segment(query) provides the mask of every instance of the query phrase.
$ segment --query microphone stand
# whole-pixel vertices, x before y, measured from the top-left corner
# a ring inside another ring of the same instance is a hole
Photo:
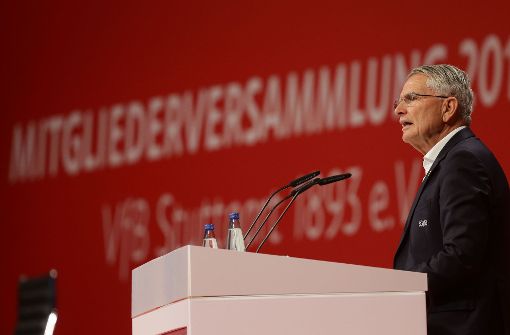
[[[258,253],[261,248],[273,231],[280,221],[281,219],[288,209],[299,195],[302,192],[297,192],[293,197],[277,220],[273,225],[270,230],[266,235],[263,240],[258,247],[255,252],[256,253]]]
[[[316,184],[320,183],[321,178],[316,178],[306,184],[299,187],[291,192],[288,196],[283,199],[273,207],[264,220],[260,226],[251,240],[248,246],[253,242],[255,238],[258,234],[267,221],[269,217],[278,206],[284,201],[292,197],[293,197],[283,212],[278,219],[277,222],[278,223],[289,207],[296,198],[300,194]],[[267,238],[275,228],[276,224],[272,228],[268,235],[264,238],[263,244]],[[260,249],[260,245],[259,247],[256,252]]]
[[[266,216],[262,223],[261,223],[253,236],[250,241],[247,245],[245,249],[247,250],[250,246],[256,237],[259,233],[262,228],[265,224],[270,216],[278,206],[286,200],[290,198],[293,195],[288,195],[280,201],[274,206],[273,207]]]
[[[263,206],[252,223],[247,231],[244,236],[245,241],[247,237],[248,236],[252,229],[264,210],[267,206],[271,199],[278,193],[292,186],[289,184],[287,185],[282,187],[272,193]],[[248,243],[248,247],[251,243],[251,240],[249,245]]]
[[[245,234],[243,238],[245,241],[249,234],[262,213],[269,203],[272,198],[278,193],[288,188],[298,186],[307,181],[315,177],[320,174],[320,171],[315,171],[313,172],[308,174],[304,176],[298,178],[292,181],[291,182],[272,193],[264,205],[261,209]],[[253,237],[250,243],[250,245],[252,240],[253,242]]]
[[[317,184],[321,186],[347,179],[351,177],[351,173],[342,174],[323,178],[316,178],[310,182],[291,192],[291,194],[275,206],[271,212],[282,202],[288,198],[288,197],[293,196],[291,200],[277,220],[273,225],[270,230],[266,235],[263,240],[259,245],[255,252],[258,253],[261,248],[276,227],[277,226],[288,209],[299,195],[313,186]],[[269,215],[263,223],[264,225]],[[254,240],[252,239],[250,243]]]

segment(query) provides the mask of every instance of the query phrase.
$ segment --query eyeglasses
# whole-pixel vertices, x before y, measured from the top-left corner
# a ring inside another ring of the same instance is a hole
[[[448,98],[448,96],[421,94],[412,92],[406,94],[402,97],[394,101],[393,109],[394,108],[395,109],[399,106],[402,101],[408,106],[413,102],[423,97],[430,97],[443,98]]]

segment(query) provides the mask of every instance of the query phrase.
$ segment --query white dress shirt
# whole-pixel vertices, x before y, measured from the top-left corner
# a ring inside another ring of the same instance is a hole
[[[423,159],[423,167],[425,171],[425,176],[427,175],[434,162],[441,151],[447,143],[456,133],[465,128],[467,127],[465,126],[460,126],[452,131],[432,147],[425,155]]]

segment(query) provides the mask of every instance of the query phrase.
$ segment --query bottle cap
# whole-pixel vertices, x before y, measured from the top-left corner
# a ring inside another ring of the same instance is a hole
[[[229,219],[232,220],[238,220],[239,218],[239,213],[237,212],[233,212],[229,214]]]
[[[205,224],[204,226],[204,230],[214,230],[214,224]]]

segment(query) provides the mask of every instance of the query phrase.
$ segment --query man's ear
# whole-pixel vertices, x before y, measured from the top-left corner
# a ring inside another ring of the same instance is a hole
[[[460,112],[458,108],[458,100],[454,97],[448,97],[443,101],[442,110],[442,118],[443,122],[448,123],[446,122],[454,121],[457,117],[457,116]]]

